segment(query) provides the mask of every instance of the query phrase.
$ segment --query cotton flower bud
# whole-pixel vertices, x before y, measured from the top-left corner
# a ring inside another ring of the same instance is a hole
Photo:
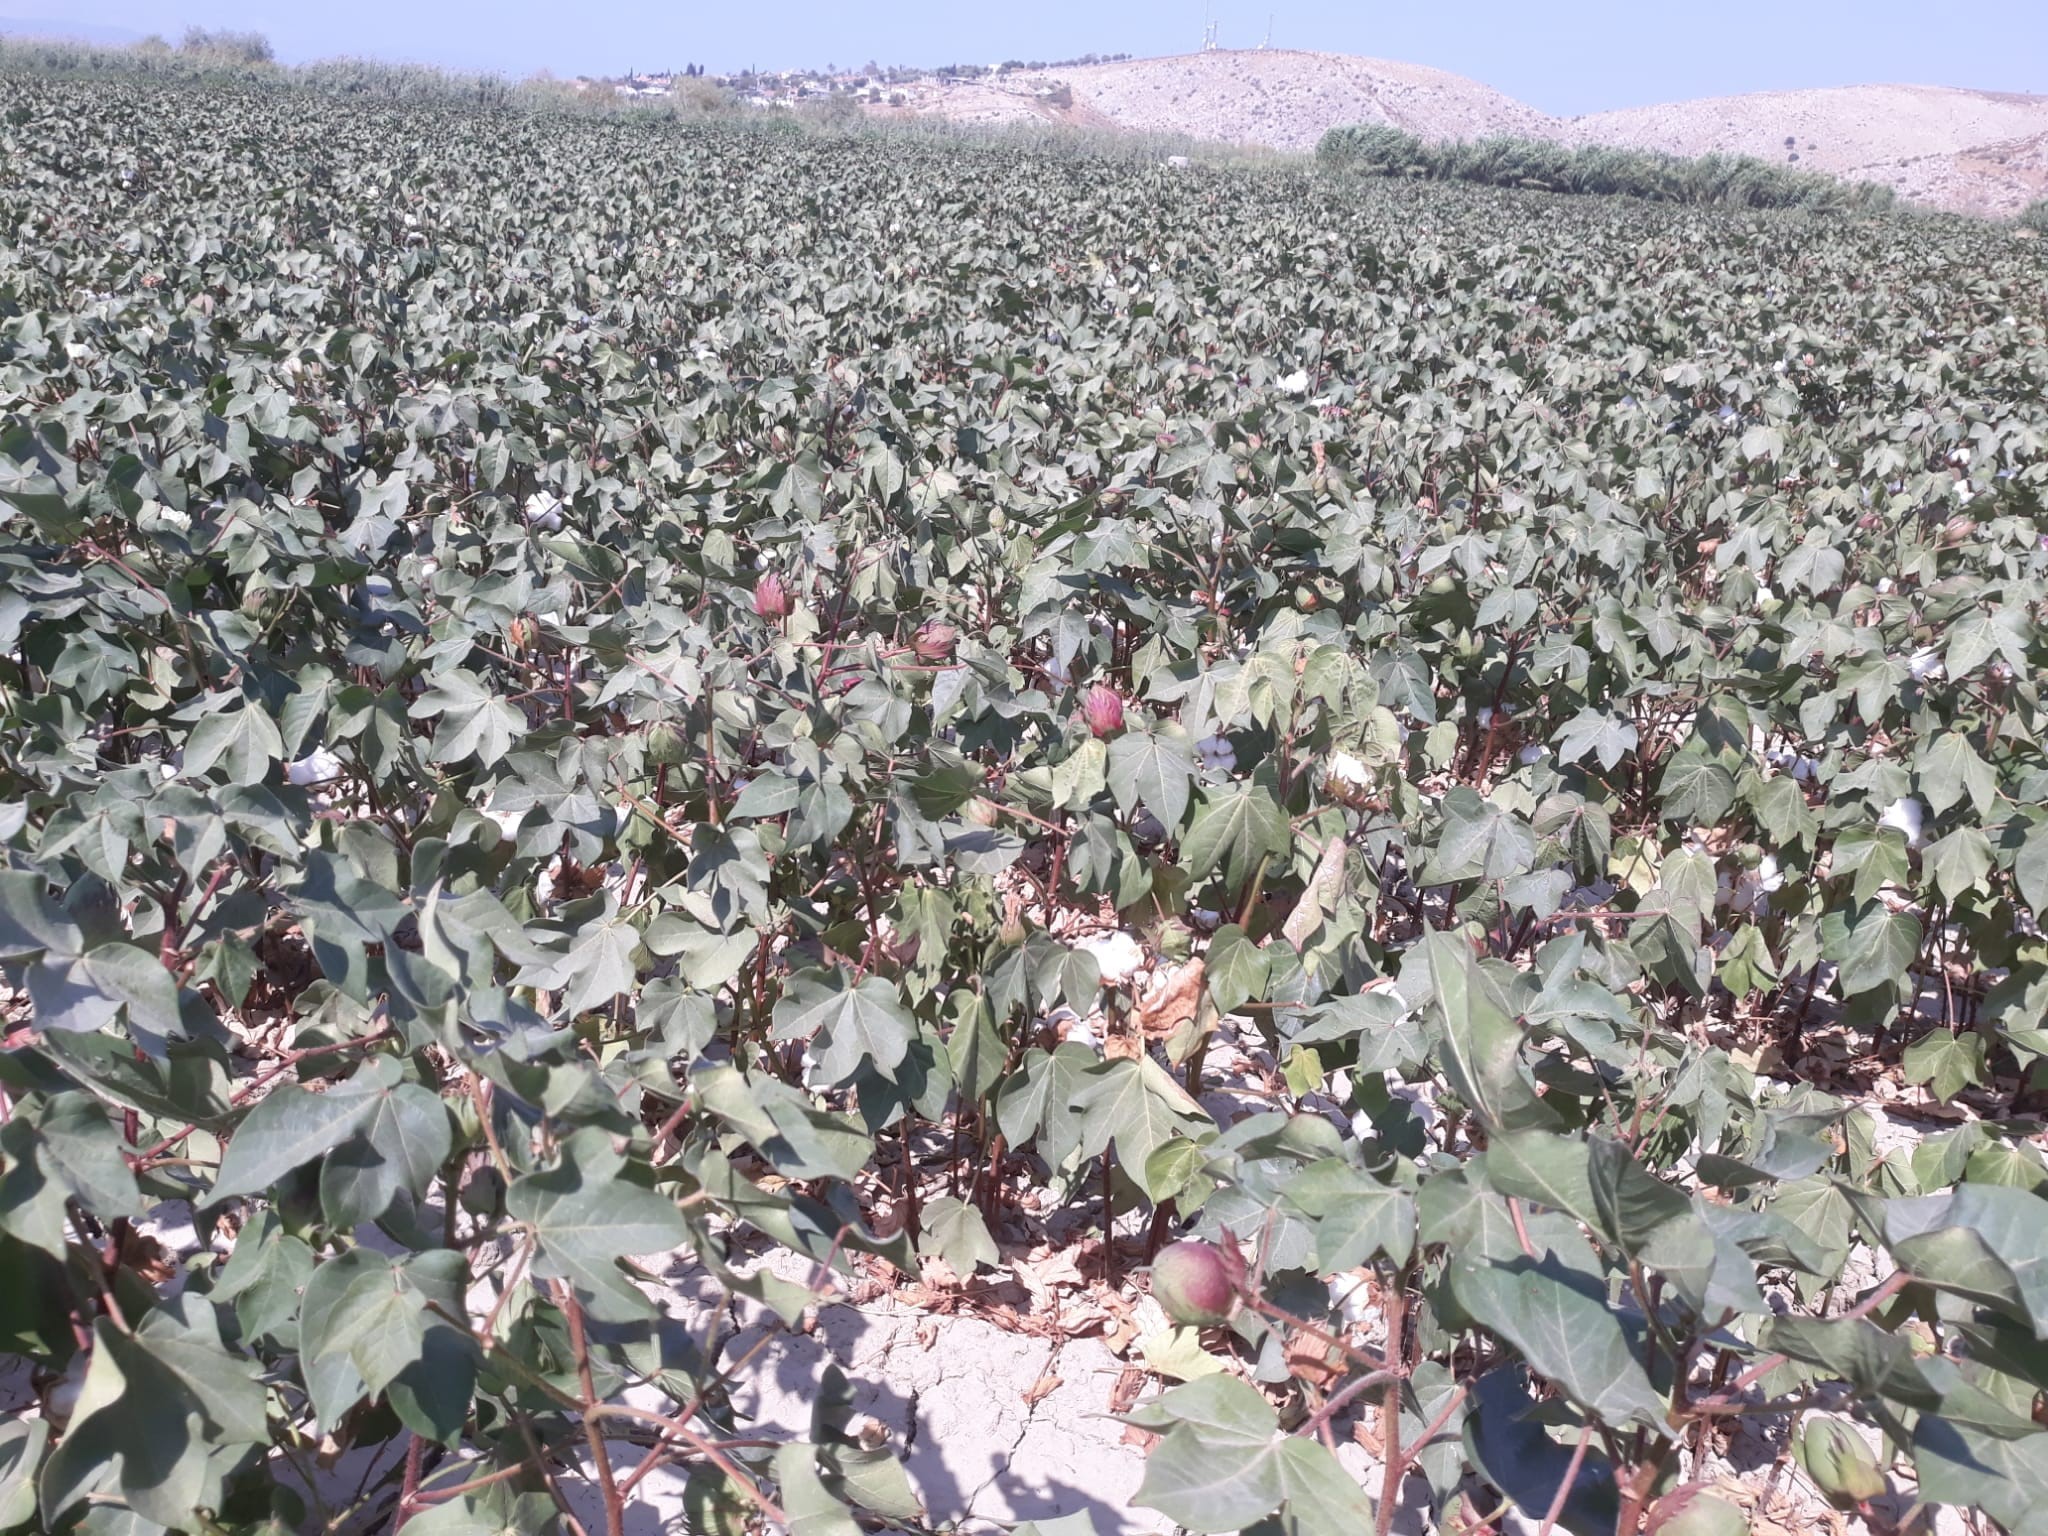
[[[1091,732],[1098,738],[1108,736],[1121,729],[1124,723],[1124,704],[1117,692],[1107,685],[1098,683],[1090,687],[1083,700],[1082,714]]]
[[[1693,1483],[1680,1486],[1658,1500],[1649,1513],[1646,1527],[1651,1536],[1746,1536],[1750,1529],[1748,1518],[1741,1509],[1707,1491],[1706,1484]]]
[[[1204,1326],[1226,1322],[1236,1307],[1243,1270],[1242,1259],[1206,1241],[1191,1239],[1174,1243],[1161,1251],[1152,1262],[1150,1281],[1152,1294],[1166,1313],[1177,1323]]]
[[[684,761],[688,752],[688,738],[674,723],[664,721],[654,725],[648,730],[646,738],[646,756],[649,763],[655,766],[673,766]]]
[[[938,619],[922,625],[913,641],[913,651],[919,660],[929,663],[939,663],[951,657],[958,638],[958,628],[952,624]]]
[[[1860,1504],[1885,1492],[1885,1478],[1872,1451],[1854,1429],[1839,1419],[1819,1417],[1808,1420],[1794,1444],[1794,1458],[1812,1481],[1830,1499],[1841,1503]]]
[[[760,576],[753,590],[752,603],[754,613],[763,619],[774,620],[782,618],[790,612],[791,605],[788,593],[780,577],[773,571]]]

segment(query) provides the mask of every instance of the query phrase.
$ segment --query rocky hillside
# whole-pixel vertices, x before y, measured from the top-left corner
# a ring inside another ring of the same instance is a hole
[[[901,88],[901,104],[888,110],[984,122],[1043,120],[1164,133],[1293,151],[1310,150],[1328,127],[1381,122],[1434,140],[1507,134],[1660,149],[1681,154],[1732,152],[1890,184],[1911,199],[1962,211],[2005,214],[2048,192],[2048,98],[1928,86],[1875,85],[1721,97],[1558,119],[1475,81],[1429,67],[1314,51],[1218,51],[958,82],[929,79]]]

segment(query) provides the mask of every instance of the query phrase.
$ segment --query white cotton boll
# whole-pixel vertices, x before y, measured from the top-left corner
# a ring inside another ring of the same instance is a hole
[[[297,760],[287,765],[287,781],[296,787],[329,782],[340,777],[343,771],[343,763],[335,753],[324,747],[319,747]]]
[[[1909,659],[1907,665],[1909,673],[1914,679],[1923,681],[1939,675],[1944,670],[1940,649],[1930,646],[1917,650]]]
[[[1279,387],[1286,392],[1298,395],[1305,394],[1309,386],[1309,377],[1305,370],[1298,369],[1279,380]]]
[[[1104,985],[1119,985],[1130,978],[1143,964],[1145,957],[1143,948],[1133,936],[1126,932],[1119,930],[1111,933],[1095,935],[1074,946],[1095,958]]]
[[[1547,751],[1541,744],[1530,743],[1523,746],[1518,753],[1518,763],[1523,766],[1532,766],[1541,762],[1547,757]]]
[[[1802,756],[1796,759],[1791,770],[1795,780],[1807,784],[1818,783],[1821,764],[1814,758]]]
[[[524,519],[529,526],[545,532],[558,531],[562,526],[561,501],[548,492],[537,492],[527,498],[523,510]]]
[[[1757,599],[1759,603],[1768,603],[1777,601],[1774,589],[1768,584],[1760,582],[1757,585]]]
[[[1225,736],[1217,734],[1202,739],[1196,743],[1196,751],[1206,766],[1227,773],[1236,767],[1236,755],[1233,747]]]
[[[1368,1272],[1360,1269],[1329,1277],[1326,1284],[1331,1308],[1341,1317],[1345,1325],[1355,1327],[1364,1324],[1374,1311],[1373,1290]]]
[[[1067,687],[1071,680],[1070,666],[1055,659],[1047,661],[1044,671],[1049,681],[1060,687]]]
[[[1893,801],[1880,818],[1880,826],[1895,828],[1903,832],[1910,847],[1917,849],[1924,843],[1925,806],[1917,797],[1907,796]]]
[[[1782,888],[1785,882],[1785,878],[1778,862],[1774,856],[1766,854],[1760,861],[1755,872],[1755,877],[1760,888],[1767,892],[1774,892]]]
[[[436,573],[440,567],[440,562],[432,557],[422,561],[419,568],[419,573],[422,580],[430,580]]]
[[[1895,582],[1890,578],[1880,578],[1876,584],[1876,591],[1881,595],[1889,595],[1895,591]]]
[[[1966,448],[1956,448],[1949,456],[1949,462],[1959,466],[1967,465],[1971,458],[1970,450]]]
[[[1489,728],[1493,723],[1496,711],[1492,706],[1483,706],[1478,709],[1476,717],[1477,723],[1481,728]]]
[[[1332,754],[1326,765],[1324,778],[1326,787],[1335,792],[1349,793],[1363,790],[1370,781],[1369,771],[1361,759],[1349,752],[1339,751]]]

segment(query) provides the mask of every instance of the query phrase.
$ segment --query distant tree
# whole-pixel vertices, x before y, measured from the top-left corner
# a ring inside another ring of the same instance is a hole
[[[268,38],[260,32],[195,27],[188,28],[181,42],[181,50],[188,53],[208,55],[245,64],[265,64],[274,62],[274,51]]]
[[[2032,201],[2018,216],[2018,222],[2021,227],[2039,234],[2048,235],[2048,197]]]

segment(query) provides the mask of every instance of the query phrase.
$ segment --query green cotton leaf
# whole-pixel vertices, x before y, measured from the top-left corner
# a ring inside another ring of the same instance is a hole
[[[1839,965],[1838,984],[1846,998],[1903,982],[1922,945],[1924,933],[1920,920],[1910,912],[1888,910],[1881,902],[1871,902],[1852,915],[1833,908],[1822,919],[1823,955]]]
[[[116,941],[67,959],[49,953],[26,971],[27,988],[38,1028],[88,1033],[106,1028],[125,1007],[132,1031],[152,1040],[184,1037],[176,980],[155,954],[133,945]]]
[[[296,1352],[298,1345],[297,1325],[302,1292],[309,1282],[315,1265],[313,1250],[304,1240],[285,1232],[276,1212],[267,1208],[257,1211],[236,1236],[234,1247],[208,1296],[217,1303],[232,1304],[242,1337],[254,1344],[273,1342],[280,1348]]]
[[[1953,903],[1972,890],[1987,889],[1994,858],[1989,838],[1978,827],[1963,827],[1928,845],[1922,852],[1923,867],[1946,903]]]
[[[1457,785],[1446,794],[1442,804],[1443,828],[1419,879],[1423,885],[1445,884],[1471,879],[1502,879],[1522,873],[1532,866],[1536,845],[1535,833],[1528,823],[1511,811],[1488,802],[1467,786]]]
[[[301,1366],[319,1425],[329,1429],[366,1396],[383,1395],[408,1429],[445,1444],[457,1441],[466,1420],[479,1356],[466,1331],[447,1319],[462,1316],[469,1271],[461,1254],[441,1249],[398,1259],[358,1247],[318,1263],[305,1283],[298,1332]]]
[[[39,873],[0,869],[0,960],[21,960],[47,951],[60,956],[76,956],[84,945],[76,923],[49,899],[47,883]]]
[[[567,954],[555,968],[556,982],[563,990],[562,1009],[570,1019],[590,1010],[609,1005],[617,996],[631,991],[638,976],[636,959],[640,946],[640,934],[630,923],[613,916],[596,921],[579,930]]]
[[[1611,772],[1638,743],[1638,730],[1633,724],[1589,705],[1583,708],[1550,738],[1558,747],[1557,755],[1560,762],[1571,763],[1589,754],[1593,755],[1603,769]]]
[[[341,1145],[368,1125],[384,1100],[398,1086],[399,1066],[390,1056],[379,1056],[364,1064],[351,1079],[318,1093],[293,1083],[275,1088],[253,1106],[235,1127],[208,1198],[210,1202],[265,1193],[296,1169]]]
[[[1422,942],[1444,1034],[1438,1052],[1446,1079],[1482,1123],[1495,1132],[1525,1127],[1548,1128],[1557,1124],[1556,1114],[1542,1102],[1520,1054],[1524,1036],[1514,1014],[1475,959],[1468,942],[1450,933],[1432,932]]]
[[[222,769],[229,784],[244,785],[260,783],[268,776],[271,764],[283,760],[283,739],[275,721],[262,709],[247,704],[207,715],[195,725],[185,743],[182,773],[189,777],[202,777],[216,767]]]
[[[2026,1323],[2038,1339],[2048,1339],[2048,1224],[2042,1221],[2043,1200],[2029,1191],[2003,1185],[1962,1184],[1950,1193],[1891,1201],[1883,1207],[1884,1234],[1896,1261],[1917,1279],[1991,1305]]]
[[[1352,1269],[1382,1256],[1395,1265],[1405,1264],[1413,1252],[1416,1233],[1416,1210],[1411,1194],[1376,1180],[1337,1156],[1312,1163],[1282,1187],[1284,1205],[1309,1223],[1315,1235],[1317,1273],[1330,1274]]]
[[[840,1086],[857,1078],[869,1063],[883,1077],[893,1080],[917,1031],[916,1021],[903,1007],[895,985],[872,975],[849,987],[842,971],[812,971],[796,975],[773,1010],[772,1036],[776,1041],[809,1040],[822,1080],[829,1086]]]
[[[610,1149],[608,1135],[592,1130],[570,1140],[557,1167],[518,1178],[506,1191],[506,1214],[534,1232],[547,1271],[573,1282],[580,1289],[638,1314],[650,1309],[648,1302],[622,1280],[616,1262],[623,1258],[671,1252],[689,1242],[689,1229],[675,1203],[666,1196],[621,1177],[625,1161]]]
[[[220,1507],[222,1463],[213,1453],[222,1448],[268,1444],[267,1393],[253,1364],[227,1351],[213,1307],[205,1299],[189,1295],[163,1301],[142,1319],[132,1338],[104,1320],[97,1323],[89,1367],[67,1432],[45,1465],[39,1482],[43,1517],[49,1523],[105,1483],[144,1518],[180,1529],[190,1528],[194,1509]]]
[[[1212,1375],[1168,1390],[1131,1418],[1165,1434],[1147,1458],[1144,1477],[1133,1501],[1159,1511],[1185,1529],[1207,1535],[1241,1530],[1279,1507],[1285,1494],[1275,1455],[1278,1422],[1272,1408],[1252,1386],[1234,1375]]]
[[[1213,935],[1205,957],[1204,978],[1218,1013],[1224,1016],[1233,1013],[1245,1003],[1262,997],[1267,989],[1270,971],[1270,956],[1235,924],[1225,924]]]
[[[1063,1165],[1079,1138],[1080,1121],[1073,1111],[1076,1095],[1100,1062],[1089,1046],[1067,1041],[1050,1053],[1034,1048],[1026,1052],[1019,1071],[1013,1074],[1000,1092],[996,1106],[998,1127],[1013,1147],[1021,1147],[1036,1137],[1040,1151],[1052,1167]]]
[[[1557,1528],[1577,1536],[1613,1536],[1620,1516],[1614,1467],[1598,1449],[1590,1449],[1573,1470],[1573,1448],[1556,1440],[1544,1430],[1526,1373],[1517,1366],[1494,1369],[1478,1380],[1471,1393],[1464,1422],[1464,1445],[1467,1456],[1485,1479],[1506,1494],[1529,1522],[1541,1522],[1558,1502],[1557,1493],[1572,1477],[1557,1518]]]
[[[1100,739],[1090,737],[1065,758],[1050,767],[1051,800],[1055,809],[1082,808],[1107,787],[1108,748]]]
[[[1690,742],[1669,760],[1661,777],[1659,791],[1661,820],[1696,826],[1717,826],[1735,802],[1737,785],[1733,775],[1714,756],[1711,749],[1696,741]]]
[[[1757,782],[1749,797],[1759,825],[1768,836],[1773,846],[1781,849],[1803,844],[1811,849],[1819,827],[1819,822],[1799,782],[1791,775],[1779,775]]]
[[[1482,1155],[1487,1181],[1497,1193],[1569,1215],[1597,1229],[1601,1217],[1593,1192],[1589,1146],[1583,1139],[1549,1130],[1510,1132],[1493,1138]]]
[[[326,941],[381,944],[387,941],[407,915],[406,903],[390,890],[363,879],[345,857],[322,850],[306,855],[303,878],[291,898],[302,918]]]
[[[1155,1194],[1145,1183],[1150,1155],[1178,1134],[1195,1135],[1212,1125],[1206,1113],[1153,1058],[1149,1056],[1106,1060],[1093,1067],[1070,1097],[1071,1112],[1079,1119],[1077,1153],[1084,1158],[1096,1157],[1113,1145],[1118,1162],[1150,1199]]]
[[[1996,770],[1979,756],[1967,735],[1960,731],[1948,731],[1936,737],[1916,756],[1916,783],[1921,797],[1937,816],[1967,796],[1981,817],[1996,805],[1998,790]]]
[[[1948,678],[1959,681],[1995,656],[2001,655],[2010,666],[2022,672],[2026,669],[2030,627],[2023,606],[2000,607],[1989,614],[1981,612],[1967,614],[1950,626],[1943,661]]]
[[[1244,781],[1219,790],[1206,791],[1192,823],[1181,842],[1182,865],[1198,880],[1220,868],[1230,888],[1242,891],[1265,859],[1286,856],[1292,845],[1292,832],[1284,811],[1264,785]]]
[[[1588,1182],[1597,1216],[1594,1225],[1627,1254],[1640,1254],[1666,1224],[1683,1221],[1693,1213],[1693,1202],[1683,1191],[1663,1181],[1641,1164],[1623,1143],[1606,1134],[1595,1134],[1588,1138]]]
[[[16,1418],[0,1424],[0,1530],[12,1530],[24,1526],[33,1519],[36,1508],[35,1477],[49,1440],[50,1424],[43,1418]]]
[[[1131,730],[1109,745],[1106,772],[1107,782],[1119,808],[1128,816],[1141,805],[1152,812],[1174,837],[1186,814],[1195,767],[1195,753],[1184,735],[1163,731]]]
[[[408,707],[410,719],[432,719],[437,721],[429,762],[458,763],[473,758],[486,769],[501,760],[528,727],[525,715],[472,673],[459,669],[434,676],[428,689]]]
[[[1784,435],[1779,428],[1765,423],[1755,423],[1745,429],[1740,440],[1740,452],[1743,459],[1753,461],[1761,458],[1776,459],[1783,456],[1785,449]]]
[[[60,1185],[88,1211],[103,1220],[142,1214],[144,1201],[124,1152],[122,1136],[98,1101],[84,1092],[66,1092],[55,1096],[38,1109],[18,1107],[8,1129],[23,1138],[40,1172]]]
[[[1458,1302],[1473,1319],[1519,1349],[1532,1369],[1605,1424],[1617,1428],[1635,1423],[1661,1433],[1664,1426],[1664,1402],[1646,1375],[1599,1276],[1566,1266],[1553,1251],[1539,1261],[1518,1254],[1510,1263],[1453,1253],[1452,1288]]]
[[[2048,1536],[2048,1434],[2007,1435],[1984,1432],[1953,1421],[1938,1413],[1923,1413],[1915,1423],[1911,1447],[1920,1498],[1932,1504],[1981,1509],[2013,1536]]]
[[[790,1536],[863,1536],[863,1529],[846,1504],[829,1489],[819,1472],[817,1448],[805,1442],[781,1445],[774,1453],[773,1463],[779,1498]]]
[[[979,1209],[953,1196],[943,1196],[927,1203],[922,1210],[923,1233],[927,1242],[956,1274],[964,1278],[973,1275],[981,1264],[995,1265],[1000,1262],[1000,1254]]]
[[[353,1135],[326,1156],[320,1169],[320,1201],[329,1225],[341,1231],[382,1218],[401,1195],[422,1196],[453,1148],[453,1129],[448,1111],[437,1094],[420,1085],[403,1083],[376,1098],[369,1118]]]
[[[825,1487],[848,1505],[897,1523],[921,1522],[924,1511],[901,1461],[885,1447],[865,1449],[855,1445],[820,1445],[817,1454],[818,1473]]]
[[[1953,1102],[1963,1089],[1989,1081],[1987,1042],[1975,1032],[1954,1033],[1937,1027],[1906,1048],[1900,1067],[1906,1083],[1926,1084],[1938,1102]]]

